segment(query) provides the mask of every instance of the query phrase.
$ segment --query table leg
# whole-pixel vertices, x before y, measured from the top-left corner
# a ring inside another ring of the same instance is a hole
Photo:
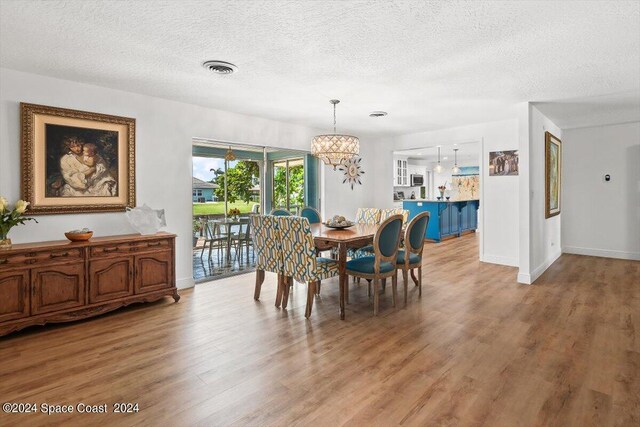
[[[338,254],[339,276],[340,300],[340,317],[343,321],[345,318],[345,291],[347,284],[348,279],[346,275],[346,264],[347,250],[345,241],[338,243]]]

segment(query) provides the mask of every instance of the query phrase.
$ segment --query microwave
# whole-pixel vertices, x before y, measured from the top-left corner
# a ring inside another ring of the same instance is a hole
[[[423,186],[424,184],[424,176],[422,175],[412,174],[411,176],[410,174],[411,186]]]

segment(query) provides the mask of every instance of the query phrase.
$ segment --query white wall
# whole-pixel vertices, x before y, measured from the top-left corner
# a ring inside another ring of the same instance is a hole
[[[530,104],[529,141],[529,171],[528,175],[530,196],[529,201],[529,271],[522,271],[520,277],[524,283],[532,283],[562,254],[561,237],[562,197],[565,184],[561,182],[561,214],[545,219],[545,133],[547,130],[562,141],[562,130],[558,127],[535,107]]]
[[[562,239],[563,252],[598,256],[640,260],[640,122],[574,129],[563,131],[563,158]],[[612,177],[608,183],[604,178],[605,173]]]
[[[401,136],[395,139],[394,149],[399,150],[457,143],[478,142],[482,147],[482,158],[480,166],[481,176],[481,225],[480,229],[481,261],[514,266],[518,266],[519,202],[518,193],[519,189],[517,176],[495,177],[488,177],[488,160],[490,151],[519,149],[519,128],[517,119],[501,121],[485,123]]]
[[[136,94],[0,68],[0,193],[12,202],[20,197],[20,120],[19,101],[136,118],[136,169],[137,203],[165,209],[168,225],[166,230],[177,234],[176,272],[179,287],[192,285],[191,199],[192,171],[191,158],[192,138],[197,137],[308,150],[312,136],[321,131],[308,128],[255,117],[247,116]],[[38,216],[39,223],[16,227],[9,234],[15,243],[64,239],[63,232],[72,229],[86,227],[93,229],[96,236],[132,233],[123,213],[96,213],[88,214]],[[374,205],[376,201],[377,169],[391,174],[391,165],[378,167],[378,148],[363,139],[363,153],[369,174],[365,176],[366,187],[357,187],[353,192],[345,185],[331,185],[339,180],[337,174],[325,169],[327,179],[325,185],[332,197],[322,197],[329,211],[355,211],[356,205]]]

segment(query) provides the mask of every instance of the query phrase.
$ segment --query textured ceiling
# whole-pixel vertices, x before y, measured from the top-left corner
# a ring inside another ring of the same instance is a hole
[[[400,134],[513,117],[515,103],[526,101],[544,102],[640,91],[640,1],[533,2],[529,1],[194,1],[1,1],[0,6],[0,66],[130,91],[231,111],[329,129],[332,121],[329,99],[339,97],[338,127],[350,132],[368,134]],[[201,67],[201,62],[212,58],[235,63],[240,70],[233,76],[215,76]],[[371,110],[389,111],[388,117],[376,119],[367,117]]]

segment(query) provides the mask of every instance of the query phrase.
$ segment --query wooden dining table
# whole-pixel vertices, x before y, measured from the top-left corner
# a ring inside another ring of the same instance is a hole
[[[315,244],[322,247],[331,246],[337,247],[339,270],[340,315],[341,320],[345,318],[345,301],[348,302],[348,279],[346,271],[347,247],[361,247],[372,241],[380,225],[357,224],[351,227],[344,229],[334,229],[318,223],[319,224],[311,224],[311,229],[314,239]]]

